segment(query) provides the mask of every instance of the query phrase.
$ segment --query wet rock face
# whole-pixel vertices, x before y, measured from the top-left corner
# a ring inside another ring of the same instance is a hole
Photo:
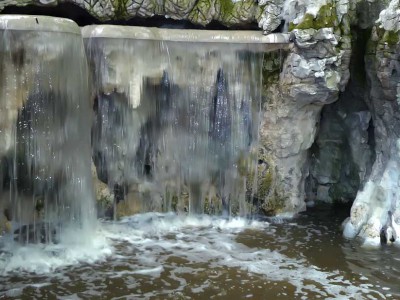
[[[308,152],[314,141],[316,135],[322,107],[337,100],[339,92],[343,88],[348,78],[348,69],[350,45],[345,43],[339,47],[333,28],[323,28],[318,30],[310,28],[311,29],[296,29],[292,31],[293,46],[283,62],[282,69],[277,82],[266,87],[266,98],[260,131],[260,143],[264,153],[268,153],[269,168],[274,171],[274,181],[280,182],[278,191],[272,199],[265,199],[266,206],[270,201],[274,202],[278,199],[284,199],[284,206],[279,212],[292,214],[305,209],[305,180],[308,170]]]
[[[18,242],[23,244],[32,243],[53,243],[57,244],[59,241],[57,236],[57,232],[59,228],[57,225],[49,223],[42,222],[40,223],[36,223],[25,225],[20,227],[14,231],[14,240]]]
[[[326,107],[322,113],[320,128],[315,143],[311,149],[310,174],[306,186],[308,188],[306,201],[320,201],[330,203],[347,203],[353,201],[359,188],[365,181],[371,170],[371,167],[374,160],[373,151],[371,143],[370,131],[373,130],[371,120],[371,114],[364,105],[353,111],[345,105],[344,100],[340,99],[338,103]]]
[[[394,228],[399,237],[400,209],[399,195],[400,179],[400,112],[399,93],[400,71],[399,65],[400,53],[399,36],[397,23],[387,23],[385,18],[386,12],[382,11],[380,20],[381,28],[377,26],[373,29],[365,58],[365,64],[368,81],[368,93],[366,100],[370,109],[375,128],[376,154],[376,160],[373,165],[371,174],[363,189],[359,191],[352,207],[350,219],[345,228],[345,234],[350,237],[357,235],[379,241],[380,233],[383,227],[388,224]],[[392,10],[394,4],[399,2],[391,1],[388,10]]]
[[[344,92],[340,94],[338,101],[323,108],[318,133],[310,154],[310,173],[306,183],[306,200],[311,205],[316,202],[337,203],[348,203],[353,201],[359,188],[364,184],[370,173],[372,165],[375,159],[374,150],[374,130],[371,114],[365,101],[366,81],[366,75],[364,69],[364,57],[366,44],[371,31],[358,29],[352,31],[353,47],[350,67],[351,75],[350,80]]]

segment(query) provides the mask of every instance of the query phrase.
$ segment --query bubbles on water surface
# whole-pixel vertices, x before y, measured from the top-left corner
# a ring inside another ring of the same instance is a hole
[[[278,222],[237,218],[226,218],[202,215],[177,215],[173,213],[147,213],[125,218],[117,222],[103,222],[97,229],[95,243],[62,249],[62,245],[54,245],[36,253],[32,247],[15,253],[14,267],[8,264],[7,274],[3,274],[4,285],[0,284],[0,290],[9,291],[18,287],[21,293],[27,295],[48,293],[55,295],[75,294],[79,297],[101,295],[108,298],[119,297],[149,298],[181,296],[186,297],[208,297],[213,298],[243,296],[252,294],[256,297],[280,297],[338,299],[360,294],[362,299],[370,296],[379,299],[389,298],[387,294],[397,295],[396,288],[381,283],[379,287],[372,273],[367,279],[361,275],[366,265],[354,273],[346,268],[346,261],[342,260],[340,234],[331,243],[327,228],[296,220]],[[327,264],[326,255],[338,255],[332,253],[339,253],[337,264]],[[313,256],[325,256],[325,260],[314,259]],[[318,254],[320,248],[326,253]]]

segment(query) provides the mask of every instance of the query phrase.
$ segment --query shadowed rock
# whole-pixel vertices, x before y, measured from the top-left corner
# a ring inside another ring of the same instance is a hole
[[[14,240],[23,244],[28,243],[58,243],[57,233],[56,226],[53,224],[42,222],[44,223],[40,223],[23,225],[14,231]]]

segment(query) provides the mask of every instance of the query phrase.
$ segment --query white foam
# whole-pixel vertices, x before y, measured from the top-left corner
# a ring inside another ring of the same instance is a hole
[[[214,229],[227,230],[239,230],[253,228],[262,228],[269,224],[266,222],[261,222],[253,220],[249,220],[242,218],[232,218],[226,219],[208,216],[208,215],[189,216],[183,215],[177,215],[173,213],[161,214],[163,213],[144,213],[125,218],[118,224],[113,224],[117,226],[124,224],[143,233],[160,234],[177,231],[183,229],[192,227],[199,228],[203,228],[210,227]]]
[[[103,259],[112,254],[112,248],[100,230],[91,237],[87,237],[86,242],[76,243],[70,243],[71,239],[66,235],[64,240],[59,244],[48,244],[50,245],[37,244],[21,245],[17,243],[7,242],[0,255],[0,275],[4,276],[11,272],[30,272],[40,274],[50,273],[57,269],[81,263],[93,263]],[[75,235],[79,235],[81,232],[75,230]]]
[[[83,262],[88,263],[111,256],[107,261],[112,263],[113,267],[100,275],[110,278],[121,278],[128,281],[135,275],[147,276],[149,281],[160,278],[166,270],[170,279],[179,283],[179,287],[174,291],[179,292],[187,285],[185,274],[194,274],[204,271],[204,267],[214,270],[222,268],[233,268],[250,273],[249,277],[260,276],[269,282],[285,282],[295,287],[295,293],[299,298],[306,297],[311,293],[325,299],[346,299],[349,295],[368,294],[374,287],[366,281],[354,283],[350,280],[346,279],[341,271],[326,271],[311,264],[305,258],[291,257],[272,249],[249,247],[237,241],[238,235],[242,232],[253,236],[257,234],[249,231],[261,231],[274,236],[271,226],[268,222],[254,221],[238,218],[227,219],[207,216],[189,216],[170,214],[147,213],[126,218],[119,222],[104,222],[97,232],[95,239],[83,246],[73,245],[69,247],[61,245],[51,245],[43,247],[32,245],[15,249],[12,256],[5,259],[0,256],[0,268],[8,272],[15,270],[21,270],[39,273],[51,272],[58,268]],[[199,294],[210,283],[205,281],[201,286],[196,287]],[[146,297],[157,296],[157,289],[146,294]],[[82,273],[82,280],[93,275]],[[174,263],[175,259],[186,262],[178,265]],[[131,283],[136,286],[140,288],[140,283]],[[373,290],[376,295],[381,295],[379,291]],[[18,294],[17,290],[9,291]]]
[[[288,282],[296,287],[296,294],[305,295],[309,292],[316,293],[329,300],[328,295],[333,295],[332,299],[348,298],[342,295],[347,294],[368,293],[370,289],[369,284],[353,284],[342,276],[339,271],[331,272],[324,271],[315,266],[311,265],[304,259],[296,259],[288,257],[276,251],[265,249],[250,248],[236,241],[237,234],[244,230],[268,230],[269,223],[265,222],[252,222],[242,219],[223,219],[205,216],[175,216],[171,214],[143,214],[143,215],[127,218],[120,223],[114,224],[105,224],[105,233],[112,239],[120,239],[133,245],[138,258],[138,264],[155,268],[166,261],[171,256],[182,258],[192,263],[208,263],[211,269],[223,266],[231,268],[236,268],[265,277],[269,280]],[[178,272],[182,272],[182,267],[177,270],[171,270],[171,277],[182,279]],[[194,272],[197,270],[188,268],[187,272]],[[304,281],[316,283],[304,285]],[[166,238],[173,233],[174,238]],[[159,277],[157,271],[154,276]]]

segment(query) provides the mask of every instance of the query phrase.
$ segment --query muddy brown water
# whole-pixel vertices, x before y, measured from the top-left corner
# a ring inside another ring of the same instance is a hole
[[[99,225],[96,236],[102,238],[101,246],[86,252],[86,256],[79,256],[85,249],[70,252],[66,249],[47,249],[45,254],[31,250],[11,254],[4,251],[0,256],[4,270],[0,278],[0,299],[400,299],[400,248],[394,245],[373,249],[363,248],[358,240],[349,241],[343,238],[340,229],[340,224],[346,216],[346,212],[325,209],[312,211],[293,219],[264,219],[252,220],[215,218],[206,216],[188,217],[169,214],[142,214],[116,223],[104,222]]]

